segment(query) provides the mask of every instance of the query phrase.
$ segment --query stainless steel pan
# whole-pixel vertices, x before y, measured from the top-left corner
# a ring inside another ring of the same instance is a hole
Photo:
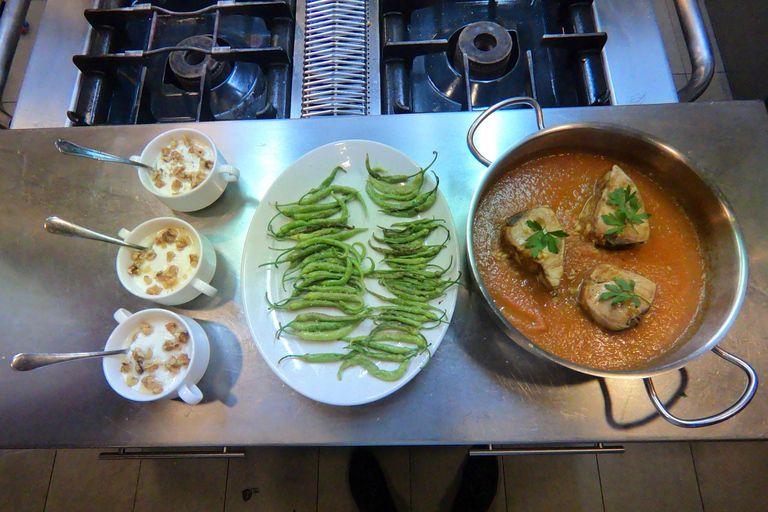
[[[469,147],[475,157],[489,167],[475,191],[469,212],[467,235],[469,260],[475,284],[496,321],[508,336],[523,348],[539,356],[580,372],[601,377],[624,378],[643,378],[649,397],[658,411],[667,421],[682,427],[701,427],[724,421],[741,411],[753,397],[758,384],[757,375],[749,364],[717,346],[736,318],[745,294],[747,281],[747,258],[743,240],[733,213],[721,193],[703,179],[688,160],[676,150],[645,133],[607,124],[575,123],[545,129],[542,110],[533,98],[512,98],[492,106],[479,116],[469,129],[467,139]],[[473,230],[475,213],[486,192],[495,181],[534,154],[565,149],[580,149],[603,154],[635,163],[650,177],[674,195],[693,221],[704,245],[708,268],[708,277],[702,315],[677,347],[641,370],[609,371],[582,366],[562,359],[542,349],[522,335],[500,311],[486,289],[479,273],[473,247]],[[721,413],[701,419],[682,419],[670,414],[658,397],[651,378],[687,365],[710,351],[746,372],[748,383],[738,402]],[[482,122],[496,110],[513,105],[528,105],[535,109],[539,130],[508,150],[493,163],[481,155],[474,144],[475,132]]]

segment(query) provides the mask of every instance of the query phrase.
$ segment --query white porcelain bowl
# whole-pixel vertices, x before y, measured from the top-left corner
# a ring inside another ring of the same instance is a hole
[[[180,397],[187,404],[195,405],[204,398],[197,385],[207,369],[210,357],[210,345],[207,335],[197,322],[185,316],[162,309],[148,309],[133,314],[124,309],[119,309],[113,315],[118,325],[107,340],[104,350],[115,350],[129,347],[134,333],[138,330],[141,323],[159,319],[164,322],[175,322],[189,333],[189,339],[185,346],[190,360],[189,365],[178,374],[172,386],[167,386],[159,395],[140,392],[128,386],[120,370],[123,356],[111,356],[103,359],[103,370],[108,384],[120,395],[131,400],[143,402]]]
[[[229,165],[217,147],[207,135],[197,130],[188,128],[178,128],[163,133],[154,138],[144,149],[140,156],[132,156],[131,159],[154,167],[162,149],[170,144],[174,139],[178,140],[186,136],[201,145],[210,148],[213,154],[213,165],[206,179],[192,190],[175,195],[169,195],[164,193],[153,184],[151,172],[137,167],[140,180],[145,188],[162,202],[177,211],[188,212],[199,210],[208,206],[217,200],[222,194],[226,188],[228,183],[239,180],[239,170],[233,166]]]
[[[209,284],[215,272],[217,261],[215,251],[210,241],[199,233],[188,223],[180,219],[172,217],[161,217],[144,222],[131,231],[122,228],[118,233],[121,238],[130,243],[141,244],[144,239],[155,234],[164,229],[171,227],[181,228],[190,233],[199,250],[199,260],[197,266],[183,283],[169,293],[164,291],[157,295],[146,294],[145,286],[140,280],[138,276],[132,276],[128,270],[133,261],[131,257],[135,250],[128,248],[121,248],[118,252],[116,260],[116,269],[121,284],[131,293],[141,298],[165,305],[179,305],[190,301],[202,293],[211,296],[216,296],[217,290]]]

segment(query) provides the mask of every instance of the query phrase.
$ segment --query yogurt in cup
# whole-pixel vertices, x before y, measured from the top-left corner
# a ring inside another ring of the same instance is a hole
[[[224,191],[228,183],[239,180],[239,171],[236,167],[229,165],[210,137],[197,130],[189,128],[178,128],[163,133],[154,138],[144,149],[140,156],[132,156],[131,160],[140,162],[155,168],[155,172],[140,168],[138,170],[139,177],[145,188],[162,202],[177,211],[188,212],[194,211],[207,207],[218,199]]]
[[[218,290],[209,284],[215,272],[217,260],[215,251],[209,240],[197,232],[189,223],[175,217],[161,217],[142,223],[131,231],[122,228],[117,234],[126,241],[151,248],[145,252],[123,247],[117,252],[116,269],[121,284],[130,292],[138,297],[166,305],[177,305],[185,303],[203,293],[209,296],[215,296]]]
[[[103,369],[107,382],[120,395],[131,400],[144,402],[178,397],[188,404],[196,405],[204,398],[197,385],[207,369],[210,357],[210,345],[207,335],[197,322],[187,317],[162,309],[148,309],[133,314],[122,308],[113,313],[118,325],[107,341],[104,350],[130,349],[125,356],[103,358]]]

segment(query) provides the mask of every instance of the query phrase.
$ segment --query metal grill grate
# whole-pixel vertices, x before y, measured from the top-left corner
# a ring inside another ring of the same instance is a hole
[[[301,117],[332,115],[365,115],[369,114],[367,44],[367,20],[365,0],[307,0],[301,108]]]

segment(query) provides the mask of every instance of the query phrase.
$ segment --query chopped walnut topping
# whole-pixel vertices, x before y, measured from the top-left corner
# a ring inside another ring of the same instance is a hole
[[[139,381],[138,377],[131,375],[126,378],[126,384],[130,387],[132,387],[136,385]]]
[[[203,182],[207,178],[208,174],[203,171],[197,171],[199,172],[195,173],[194,179],[192,182],[192,188],[196,187]]]
[[[145,275],[143,278],[144,283],[148,285],[152,284],[153,281],[152,280],[149,276]]]
[[[169,144],[168,149],[174,149],[178,147],[178,143],[179,143],[178,139],[172,139],[170,143]],[[166,149],[165,147],[164,149]]]
[[[162,288],[161,288],[157,285],[153,285],[153,286],[147,289],[146,292],[149,295],[158,295],[162,292]]]
[[[158,394],[162,393],[163,389],[163,385],[159,382],[157,380],[153,375],[149,375],[141,378],[141,383],[149,390],[154,394]]]
[[[128,273],[132,275],[140,275],[140,271],[138,266],[134,263],[130,265],[128,269]]]
[[[124,361],[121,363],[120,372],[123,373],[128,373],[131,371],[132,367],[131,363],[128,361]]]
[[[167,340],[163,343],[162,350],[168,352],[179,349],[181,345],[177,340]]]
[[[182,183],[180,180],[176,179],[171,183],[171,188],[173,192],[178,192],[182,187]]]
[[[203,163],[203,167],[207,170],[211,170],[213,167],[213,161],[209,160],[205,160]]]
[[[173,148],[175,148],[175,146],[170,146],[172,147],[163,147],[161,150],[161,155],[163,156],[167,156],[170,154],[170,150]]]
[[[175,334],[178,328],[177,324],[174,322],[169,322],[165,324],[165,328],[167,329],[170,334]]]
[[[154,328],[149,324],[143,321],[140,325],[140,332],[146,336],[150,335],[154,332]]]
[[[133,251],[131,254],[131,260],[135,262],[140,263],[145,257],[145,253],[142,251]]]
[[[176,334],[176,339],[180,342],[178,343],[186,344],[189,340],[189,334],[185,331],[181,331]]]
[[[188,366],[190,362],[190,358],[189,357],[186,353],[183,353],[179,355],[177,359],[180,364],[184,367]]]
[[[157,255],[155,251],[150,249],[150,250],[146,252],[145,258],[147,261],[151,261],[155,259]]]
[[[178,373],[179,369],[182,367],[175,356],[171,356],[167,361],[165,364],[166,369],[170,372],[176,374],[174,373]]]
[[[171,227],[164,230],[160,233],[160,236],[163,241],[167,243],[174,243],[179,235],[179,231],[175,228]]]
[[[155,275],[155,279],[166,289],[171,289],[179,283],[178,273],[179,269],[177,265],[172,265],[164,270],[160,271]]]
[[[154,361],[149,364],[149,365],[144,367],[145,372],[149,373],[153,373],[154,372],[158,369],[160,365],[158,361]]]
[[[166,259],[169,263],[171,261],[175,258],[176,254],[174,252],[170,251],[167,253],[166,254]]]
[[[176,240],[175,246],[178,251],[182,251],[186,247],[192,244],[192,240],[191,240],[190,236],[183,232]]]
[[[199,255],[195,253],[190,253],[192,254],[189,254],[190,265],[194,268],[195,267],[197,267],[199,260]]]
[[[146,352],[142,352],[139,348],[134,348],[131,352],[131,356],[139,363],[152,358],[153,352],[150,347]]]

